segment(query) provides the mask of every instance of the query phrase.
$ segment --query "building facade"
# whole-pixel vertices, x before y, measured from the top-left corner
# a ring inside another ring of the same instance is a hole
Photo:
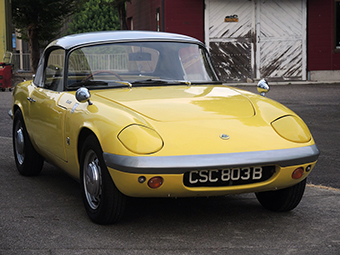
[[[12,40],[13,40],[12,36],[12,32],[11,11],[11,7],[10,0],[0,0],[0,62],[2,62],[3,58],[4,55],[6,51],[12,51]]]
[[[314,80],[328,80],[335,81],[340,80],[340,0],[308,0],[308,23],[307,27],[308,31],[307,58],[307,65],[309,73],[309,79]]]
[[[144,30],[163,31],[179,33],[189,35],[198,39],[204,42],[204,0],[146,0],[131,0],[131,2],[127,2],[127,21],[129,29],[134,30]]]
[[[265,78],[276,81],[318,79],[320,74],[327,74],[322,79],[336,79],[340,69],[340,33],[336,32],[338,22],[339,0],[180,0],[133,0],[127,4],[127,16],[130,29],[174,32],[192,36],[206,43],[212,57],[216,69],[221,79],[225,81],[241,81]]]
[[[215,67],[222,80],[242,81],[248,79],[256,79],[265,78],[269,80],[301,80],[306,79],[306,7],[305,0],[294,0],[290,1],[274,0],[260,1],[236,0],[210,0],[206,2],[205,19],[205,42],[209,46],[211,55],[215,63]]]

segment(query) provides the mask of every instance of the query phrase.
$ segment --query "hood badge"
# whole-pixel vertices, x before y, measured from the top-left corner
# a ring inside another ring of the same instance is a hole
[[[224,140],[229,140],[230,138],[230,136],[226,134],[220,134],[219,137]]]

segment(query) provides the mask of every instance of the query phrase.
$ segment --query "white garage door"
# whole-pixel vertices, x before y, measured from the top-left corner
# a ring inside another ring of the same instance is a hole
[[[206,43],[209,47],[215,66],[222,80],[229,81],[242,81],[248,78],[255,79],[266,78],[270,80],[306,80],[306,0],[206,0],[205,23]]]

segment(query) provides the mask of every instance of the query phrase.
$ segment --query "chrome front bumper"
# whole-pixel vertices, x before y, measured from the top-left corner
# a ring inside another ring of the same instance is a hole
[[[182,174],[190,170],[209,169],[240,167],[264,165],[268,165],[272,164],[284,167],[315,162],[317,160],[320,153],[316,145],[315,144],[310,146],[288,149],[263,151],[245,152],[236,153],[216,154],[190,155],[176,156],[125,156],[107,153],[103,154],[106,165],[111,168],[127,173],[146,174]]]

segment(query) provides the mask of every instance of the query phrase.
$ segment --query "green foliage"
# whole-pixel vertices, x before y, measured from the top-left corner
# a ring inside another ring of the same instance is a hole
[[[61,28],[65,25],[65,21],[67,17],[74,15],[73,21],[70,25],[69,33],[78,33],[91,31],[114,30],[119,29],[120,26],[125,27],[120,24],[126,23],[125,0],[11,0],[12,6],[12,17],[14,26],[21,34],[21,38],[29,42],[31,69],[35,74],[40,56],[40,48],[58,37],[62,36],[61,32]]]
[[[106,0],[89,0],[84,2],[80,11],[74,14],[72,22],[69,25],[68,33],[71,34],[87,32],[98,31],[116,30],[120,29],[120,24],[117,11],[114,5],[114,1]]]
[[[28,29],[37,31],[38,38],[40,42],[48,41],[48,42],[56,38],[59,34],[60,29],[64,24],[64,19],[70,15],[76,10],[77,4],[80,1],[74,0],[12,0],[12,16],[15,27],[17,29],[21,32],[22,39],[27,40],[29,39],[27,33]]]

